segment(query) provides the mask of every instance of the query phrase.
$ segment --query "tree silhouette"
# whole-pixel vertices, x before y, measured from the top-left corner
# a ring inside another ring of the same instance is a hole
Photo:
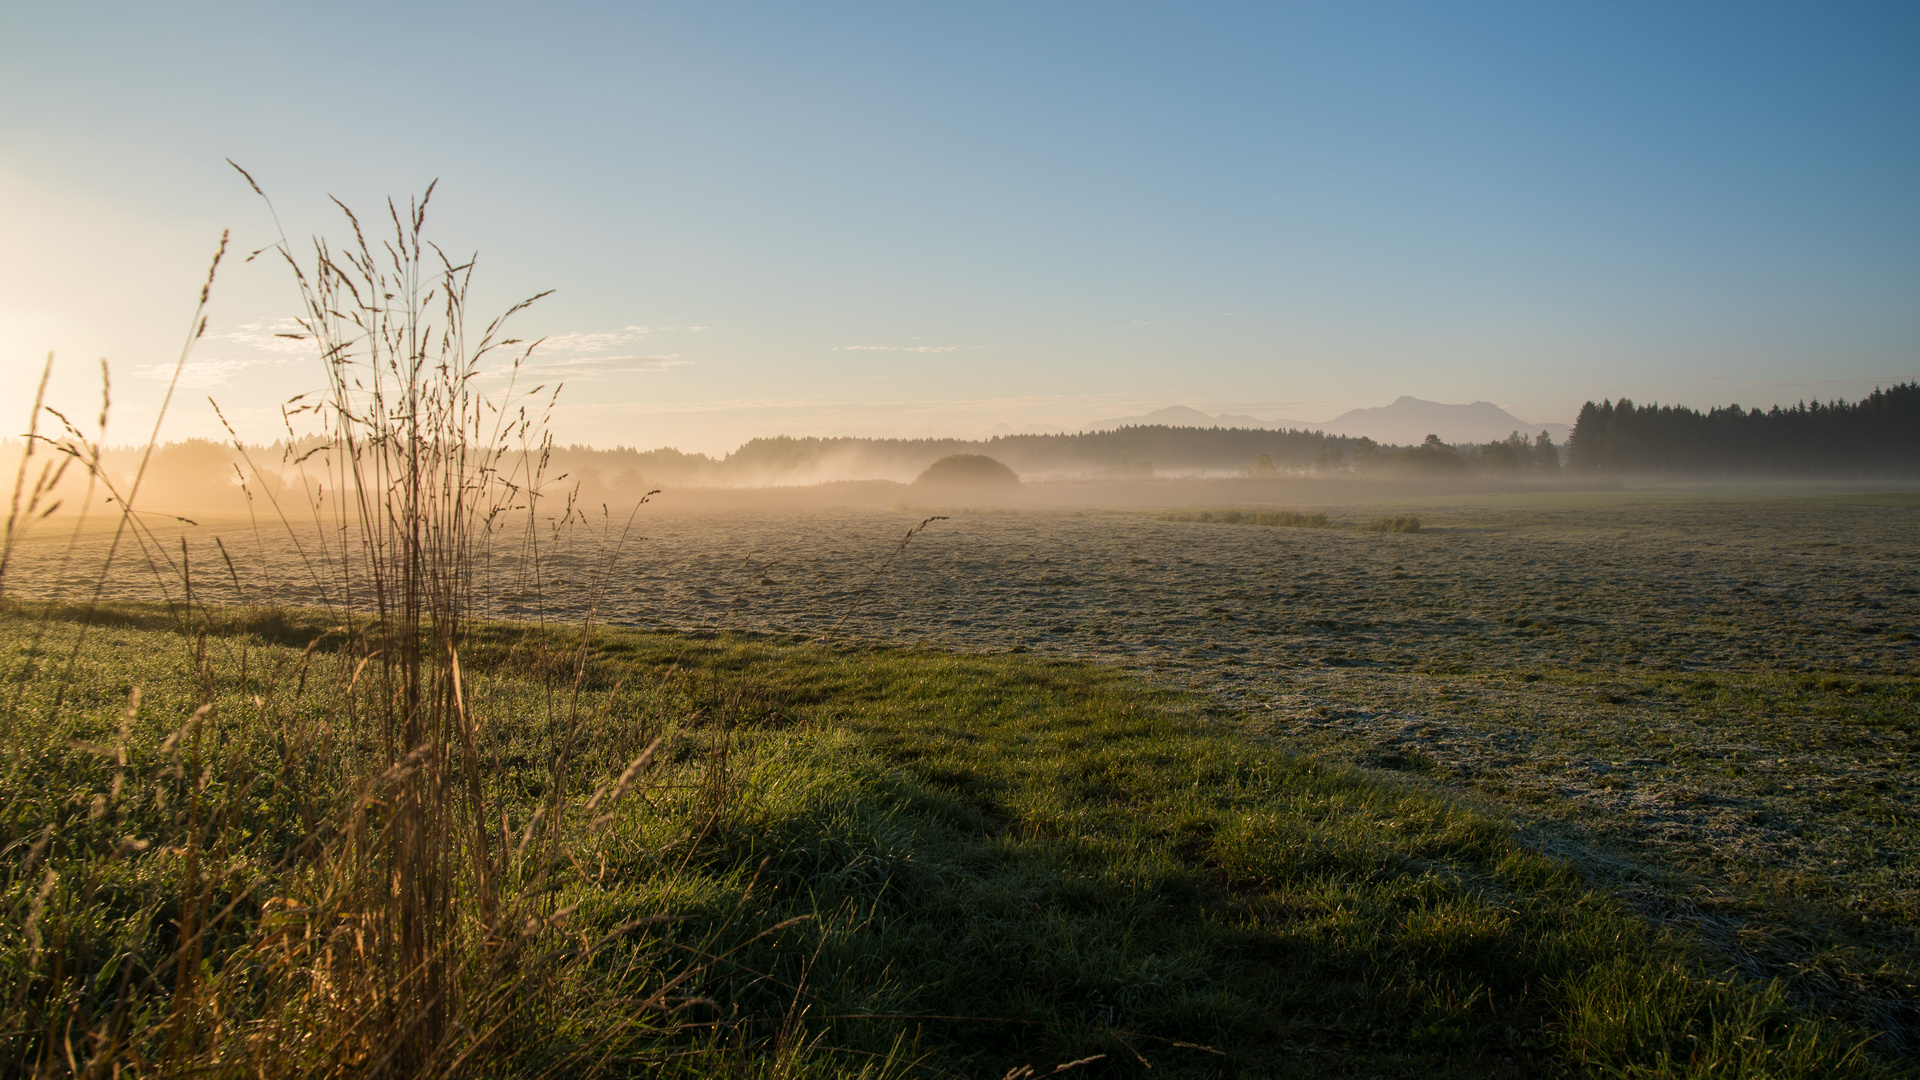
[[[1583,405],[1568,443],[1568,467],[1580,472],[1622,474],[1912,475],[1920,472],[1920,383],[1909,382],[1878,390],[1858,402],[1802,402],[1790,408],[1743,409],[1738,403],[1701,412],[1684,407],[1636,404],[1628,399]]]

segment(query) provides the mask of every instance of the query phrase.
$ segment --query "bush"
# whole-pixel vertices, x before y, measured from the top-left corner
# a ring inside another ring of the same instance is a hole
[[[1421,521],[1416,516],[1383,516],[1374,518],[1362,527],[1365,531],[1397,533],[1416,533],[1422,531]]]
[[[939,459],[922,472],[915,482],[918,486],[942,488],[1019,488],[1020,480],[1011,468],[988,456],[975,454],[954,454]]]
[[[1304,513],[1282,510],[1260,511],[1227,510],[1174,512],[1161,515],[1161,520],[1314,528],[1328,527],[1330,523],[1326,513]]]

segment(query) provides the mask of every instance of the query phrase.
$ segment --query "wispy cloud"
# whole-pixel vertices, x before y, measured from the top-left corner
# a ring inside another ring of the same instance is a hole
[[[520,369],[521,379],[590,379],[608,375],[657,372],[690,365],[696,362],[678,353],[644,354],[619,350],[656,334],[696,333],[708,330],[706,326],[681,325],[665,326],[629,325],[613,331],[551,334],[540,340]],[[510,369],[502,366],[486,373],[493,378],[505,377]]]
[[[202,340],[209,342],[224,342],[258,351],[284,355],[311,353],[314,345],[307,341],[278,335],[301,333],[298,321],[289,318],[267,321],[246,323],[208,333]]]
[[[910,346],[884,345],[847,345],[833,347],[832,351],[883,351],[921,353],[945,353],[959,351],[965,347],[950,345],[934,346],[930,345]]]
[[[643,355],[585,356],[547,358],[537,355],[521,367],[522,375],[532,374],[537,377],[652,372],[690,365],[695,362],[677,354]]]
[[[234,373],[251,367],[280,364],[288,361],[269,358],[255,358],[241,359],[222,358],[214,359],[190,360],[180,368],[179,387],[201,389],[228,385]],[[175,368],[173,364],[163,363],[144,366],[135,370],[136,377],[164,382],[173,379]]]
[[[194,344],[196,352],[228,353],[222,356],[200,356],[189,359],[180,369],[179,387],[201,389],[229,385],[235,373],[249,368],[289,364],[313,351],[312,343],[278,335],[299,333],[299,324],[291,318],[246,323],[211,329]],[[174,363],[157,363],[132,369],[135,377],[163,382],[172,380],[175,370]]]
[[[536,352],[542,354],[568,355],[573,354],[606,352],[626,345],[642,338],[664,333],[697,333],[710,329],[705,326],[662,326],[630,325],[610,332],[575,332],[548,335],[541,340]]]

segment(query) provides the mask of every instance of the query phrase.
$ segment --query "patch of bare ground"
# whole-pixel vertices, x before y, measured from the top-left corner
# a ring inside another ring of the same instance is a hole
[[[1207,695],[1250,736],[1375,769],[1506,811],[1555,853],[1571,856],[1658,918],[1690,930],[1747,973],[1782,978],[1804,1003],[1872,1023],[1893,1056],[1920,1054],[1920,836],[1914,754],[1920,747],[1920,504],[1914,499],[1691,501],[1626,494],[1465,504],[1324,507],[1330,527],[1296,528],[1175,520],[1125,511],[955,513],[910,543],[882,574],[875,570],[925,512],[734,510],[647,517],[610,573],[592,528],[558,532],[547,542],[540,581],[509,555],[491,561],[483,608],[505,618],[576,614],[591,605],[613,623],[853,637],[967,651],[1022,650],[1110,662]],[[315,603],[291,543],[226,532],[238,571],[226,572],[206,530],[188,531],[211,599]],[[18,580],[57,587],[59,546],[31,550]],[[1355,527],[1383,513],[1420,517],[1420,533],[1369,532]],[[143,595],[131,573],[118,585],[123,596]]]

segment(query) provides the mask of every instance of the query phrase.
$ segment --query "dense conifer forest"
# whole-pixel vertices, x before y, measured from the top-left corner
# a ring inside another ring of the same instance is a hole
[[[1621,474],[1920,475],[1920,383],[1909,382],[1876,391],[1857,402],[1801,403],[1790,408],[1744,409],[1736,404],[1701,412],[1681,406],[1637,405],[1628,399],[1584,404],[1568,442],[1568,467],[1577,472]]]

